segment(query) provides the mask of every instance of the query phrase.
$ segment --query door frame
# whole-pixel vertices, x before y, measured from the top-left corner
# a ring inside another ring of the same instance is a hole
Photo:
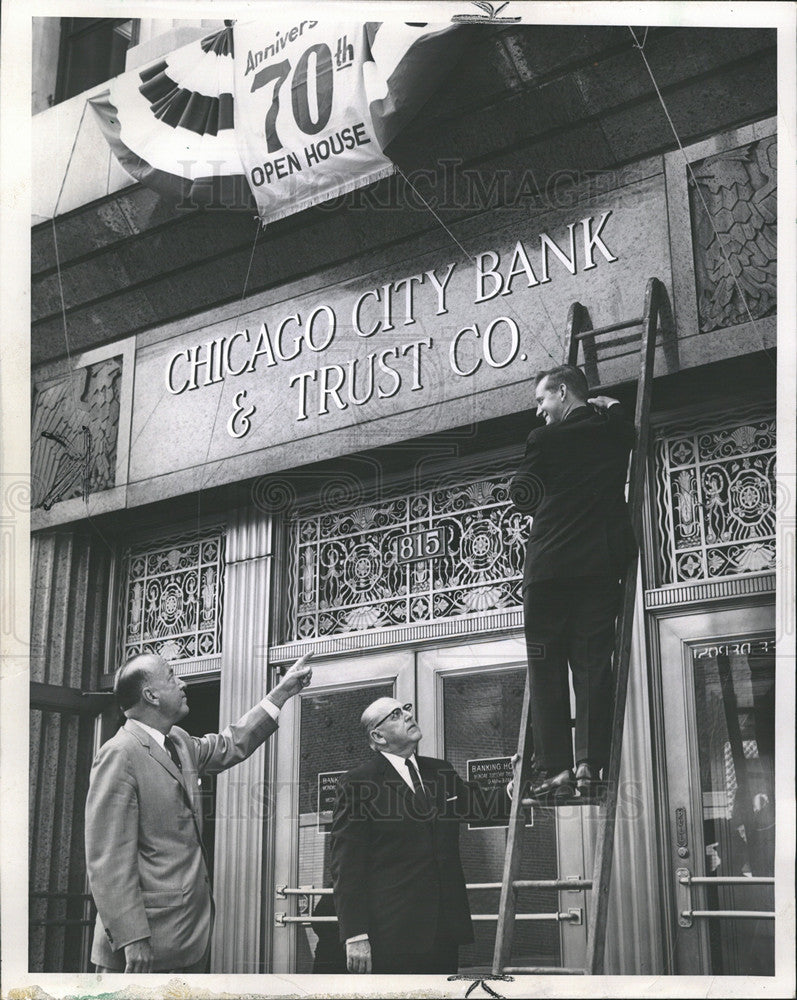
[[[664,887],[663,910],[670,936],[669,949],[673,966],[669,971],[677,975],[707,975],[710,968],[707,921],[695,920],[691,928],[680,927],[678,920],[679,906],[676,878],[677,867],[688,867],[694,875],[705,875],[705,847],[702,828],[703,809],[699,773],[698,743],[695,715],[695,696],[690,651],[695,644],[737,636],[741,637],[775,632],[775,603],[772,595],[762,595],[762,599],[728,602],[669,610],[654,619],[661,714],[659,744],[661,751],[661,828],[664,841],[660,854]],[[675,824],[675,810],[680,807],[687,808],[687,857],[679,856]],[[664,663],[679,663],[678,676],[663,676]],[[704,889],[692,887],[698,902],[703,898]],[[686,961],[692,961],[698,968],[682,968]],[[696,940],[690,942],[684,937],[692,931]]]
[[[395,697],[401,701],[415,701],[415,652],[409,648],[396,651],[360,654],[344,658],[339,655],[325,659],[312,659],[313,678],[310,686],[289,700],[281,710],[277,735],[276,762],[271,779],[277,792],[271,799],[273,810],[269,849],[274,862],[271,876],[265,884],[270,897],[263,902],[266,919],[264,953],[271,956],[271,972],[288,973],[293,969],[296,956],[296,925],[277,926],[274,917],[275,910],[287,909],[287,901],[275,897],[277,886],[293,885],[298,870],[299,826],[298,802],[299,760],[297,750],[300,739],[301,699],[315,696],[323,692],[335,692],[393,683]],[[363,734],[363,761],[367,758],[368,748]]]
[[[488,671],[502,672],[526,667],[527,661],[525,643],[522,631],[508,636],[438,645],[430,649],[417,650],[417,697],[418,703],[416,717],[422,732],[432,734],[428,740],[425,735],[418,747],[422,755],[444,757],[444,710],[442,677],[447,676],[461,676]]]
[[[527,653],[523,631],[519,630],[503,637],[488,637],[464,643],[460,642],[418,651],[417,662],[418,706],[417,718],[422,732],[432,734],[432,742],[420,745],[422,754],[445,757],[443,678],[477,674],[510,672],[518,669],[527,670]],[[562,877],[588,878],[592,875],[589,823],[595,819],[584,806],[557,811],[556,833],[557,845],[557,864]],[[560,909],[571,905],[582,909],[583,919],[580,925],[559,923],[559,942],[561,962],[564,967],[582,967],[585,961],[587,920],[591,900],[590,893],[575,891],[559,897]]]

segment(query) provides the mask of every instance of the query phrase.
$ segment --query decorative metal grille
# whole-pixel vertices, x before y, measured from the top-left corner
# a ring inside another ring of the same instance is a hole
[[[156,652],[172,662],[217,656],[221,653],[221,641],[224,539],[219,532],[202,537],[194,535],[165,540],[146,548],[140,547],[128,549],[124,559],[125,575],[121,659],[139,652]]]
[[[656,445],[656,499],[664,583],[713,579],[773,570],[775,563],[775,420],[759,416],[740,425],[738,415],[733,421],[707,429],[687,430],[662,437]]]
[[[291,584],[290,641],[443,619],[522,606],[521,587],[528,519],[510,504],[509,489],[510,473],[477,481],[427,490],[348,510],[297,517],[291,525]],[[447,553],[436,558],[401,564],[398,557],[398,538],[404,534],[439,528],[446,533]]]

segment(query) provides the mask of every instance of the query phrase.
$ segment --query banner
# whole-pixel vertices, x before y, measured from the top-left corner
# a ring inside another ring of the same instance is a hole
[[[362,67],[371,52],[363,24],[321,24],[310,20],[275,28],[273,22],[236,25],[235,34],[237,57],[235,61],[236,123],[241,159],[262,220],[277,219],[380,179],[393,172],[393,165],[381,150],[372,126]]]
[[[105,136],[122,167],[138,181],[186,204],[203,205],[211,202],[232,207],[254,205],[243,171],[234,124],[233,65],[233,38],[231,26],[209,37],[186,45],[145,68],[126,73],[111,80],[107,91],[89,99]]]
[[[448,25],[297,21],[286,18],[284,22],[261,20],[235,25],[169,54],[147,67],[112,79],[107,91],[89,100],[121,165],[140,182],[194,204],[253,205],[265,224],[384,178],[395,170],[385,151],[459,59],[469,30]]]

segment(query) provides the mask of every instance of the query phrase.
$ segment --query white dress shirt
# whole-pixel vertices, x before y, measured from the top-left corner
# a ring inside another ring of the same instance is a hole
[[[407,785],[413,792],[415,791],[408,768],[406,764],[407,759],[411,760],[418,774],[422,789],[424,787],[423,783],[415,754],[411,754],[408,758],[382,750],[380,752],[391,764]]]

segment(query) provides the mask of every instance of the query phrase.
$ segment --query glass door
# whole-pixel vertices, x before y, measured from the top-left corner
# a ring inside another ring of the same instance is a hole
[[[725,975],[774,975],[774,887],[775,809],[774,759],[775,665],[774,609],[767,606],[702,613],[660,622],[668,797],[670,877],[674,901],[674,971],[680,974]]]
[[[329,919],[307,921],[312,916],[329,918],[335,915],[331,893],[310,892],[311,888],[331,889],[329,834],[335,782],[339,775],[368,759],[371,752],[359,722],[365,706],[381,696],[395,697],[404,702],[415,702],[415,656],[411,651],[313,661],[313,685],[288,702],[281,714],[278,735],[276,784],[271,797],[275,807],[274,840],[274,879],[266,884],[274,887],[271,971],[299,973],[345,973],[345,956],[338,942],[337,923]]]
[[[421,652],[418,656],[418,720],[425,737],[420,752],[449,760],[463,778],[477,779],[504,796],[504,775],[494,779],[503,763],[516,752],[526,673],[526,649],[521,636],[505,639],[484,641]],[[583,930],[560,922],[553,916],[568,907],[583,907],[583,895],[543,888],[522,891],[518,911],[550,915],[550,919],[517,922],[513,944],[512,964],[534,966],[560,966],[568,952],[567,933]],[[506,825],[461,824],[459,848],[468,885],[501,882],[506,846]],[[534,807],[526,833],[520,878],[547,880],[559,878],[557,809]],[[475,944],[460,948],[460,971],[482,971],[491,968],[495,940],[496,920],[474,921]],[[497,914],[500,890],[470,889],[469,898],[472,914]]]

